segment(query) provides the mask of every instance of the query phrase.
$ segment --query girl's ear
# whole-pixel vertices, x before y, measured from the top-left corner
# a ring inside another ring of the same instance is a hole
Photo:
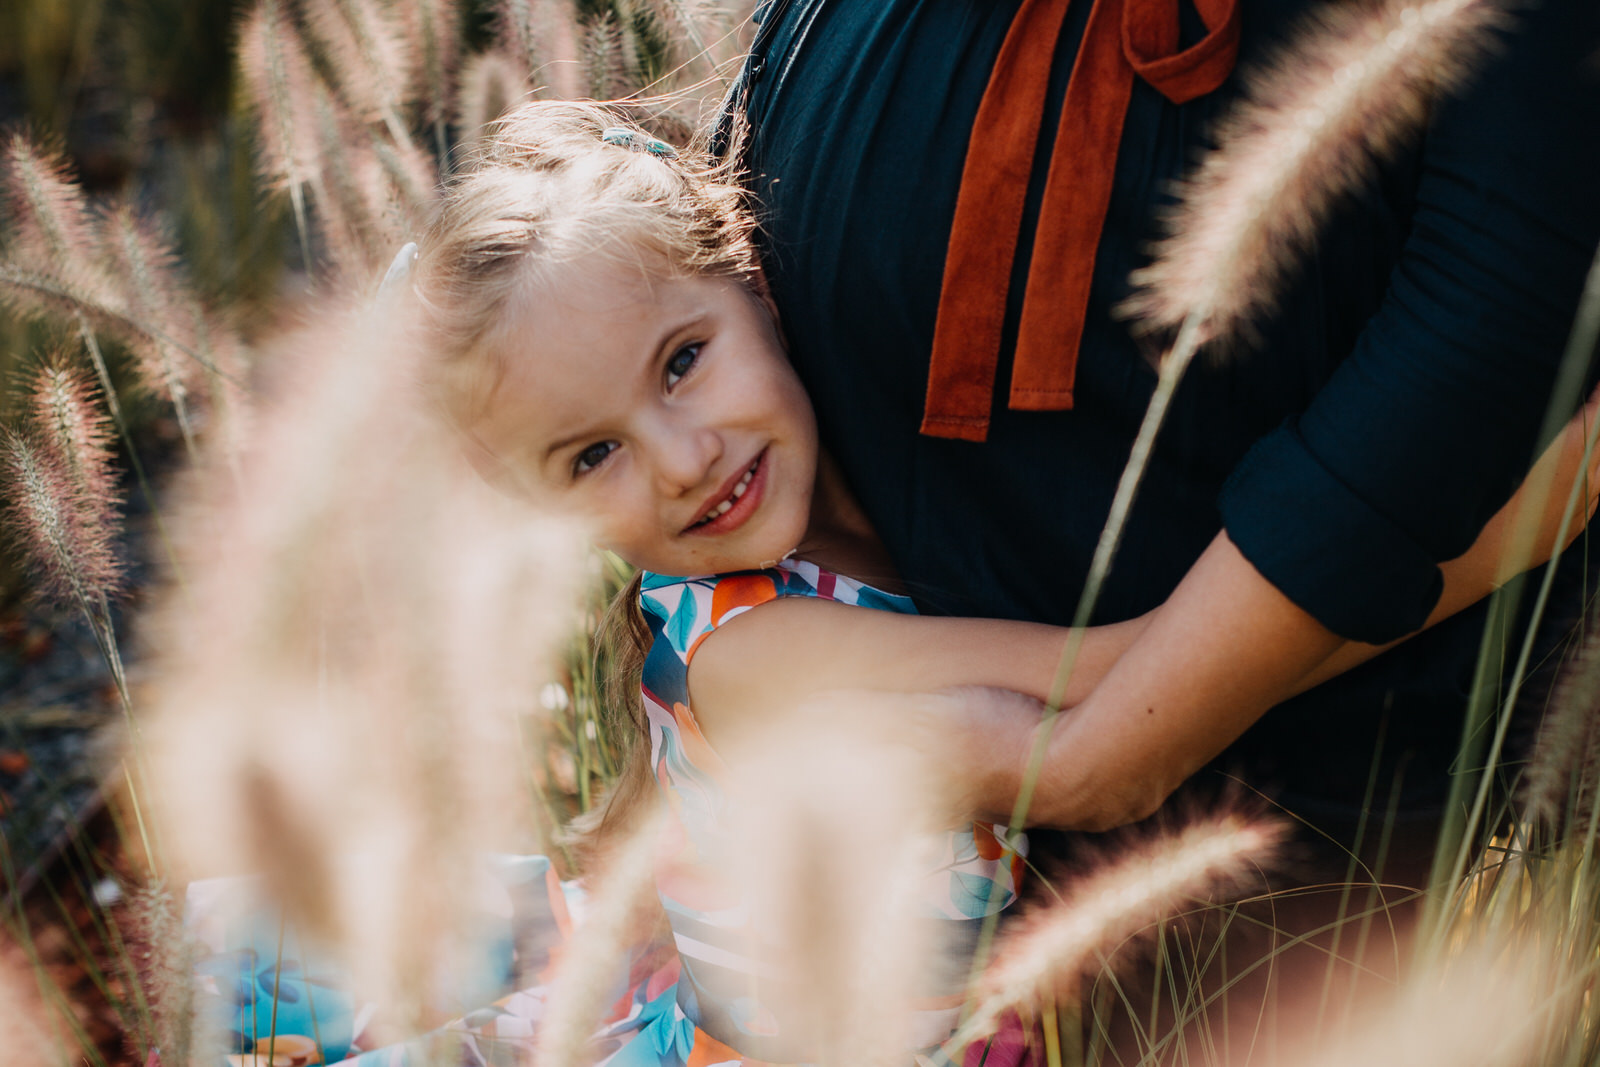
[[[782,326],[781,317],[764,271],[758,264],[750,276],[748,282],[753,293],[770,314],[780,342],[785,352],[789,351],[787,338]]]

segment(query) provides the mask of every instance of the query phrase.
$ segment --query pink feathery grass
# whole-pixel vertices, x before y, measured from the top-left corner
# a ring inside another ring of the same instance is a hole
[[[459,94],[456,121],[464,141],[473,143],[485,133],[485,127],[524,99],[527,94],[527,85],[520,64],[501,49],[496,48],[473,56],[463,67]]]
[[[408,94],[422,103],[424,122],[431,124],[441,122],[448,118],[452,110],[456,75],[461,60],[461,0],[413,0],[400,6],[401,31],[407,43],[407,51],[413,63]]]
[[[190,310],[195,302],[172,244],[154,218],[141,218],[127,205],[109,213],[104,227],[106,255],[131,317],[149,326],[147,331],[130,331],[127,339],[134,354],[140,384],[153,395],[164,397],[178,409],[187,426],[186,400],[202,368],[196,360],[176,346],[192,347]]]
[[[582,27],[580,51],[587,92],[595,99],[617,99],[628,95],[634,88],[630,58],[627,53],[622,25],[613,12],[608,11],[585,20]]]
[[[256,383],[254,408],[236,466],[201,465],[168,504],[169,528],[184,558],[184,587],[169,589],[144,621],[156,651],[144,734],[150,743],[151,811],[176,877],[257,870],[300,928],[320,931],[369,998],[395,1006],[399,1021],[416,1021],[437,992],[436,976],[470,936],[475,857],[535,839],[538,814],[529,808],[522,732],[572,617],[575,548],[565,530],[481,485],[416,392],[423,358],[404,302],[316,322],[294,335],[257,343],[269,375]],[[340,862],[359,852],[360,866]]]
[[[117,514],[118,498],[112,451],[113,427],[101,405],[101,394],[88,372],[74,366],[63,352],[47,355],[23,383],[32,424],[37,428],[39,443],[61,464],[84,521],[94,527],[113,530]]]
[[[1524,927],[1492,932],[1464,932],[1447,956],[1423,961],[1395,988],[1344,1023],[1334,1034],[1308,1032],[1265,1061],[1268,1067],[1344,1067],[1355,1064],[1383,1067],[1506,1067],[1593,1062],[1576,1052],[1585,1045],[1585,1021],[1576,1016],[1593,983],[1592,945],[1588,958],[1565,958],[1561,930]]]
[[[1,517],[35,577],[34,594],[45,601],[80,608],[93,618],[100,601],[116,589],[121,575],[112,550],[112,532],[107,526],[93,522],[62,456],[11,429],[0,429],[0,483],[5,489],[6,505]]]
[[[1537,734],[1534,748],[1523,778],[1521,793],[1524,819],[1557,827],[1569,809],[1582,810],[1585,803],[1593,800],[1600,765],[1600,633],[1591,633],[1556,687]]]
[[[59,281],[93,301],[105,298],[106,278],[97,256],[99,242],[94,217],[84,194],[63,154],[38,144],[22,133],[13,133],[6,142],[0,168],[0,196],[5,204],[9,235],[6,245],[7,259]]]
[[[311,116],[315,76],[299,32],[278,0],[261,0],[244,18],[239,38],[238,53],[243,80],[257,117],[259,170],[275,186],[287,189],[297,201],[320,169],[319,149]]]
[[[326,0],[308,6],[308,26],[323,50],[341,101],[353,114],[368,122],[384,122],[397,142],[408,140],[399,118],[408,101],[407,73],[413,66],[407,41],[387,11],[372,0]]]
[[[556,0],[498,0],[496,23],[497,36],[510,58],[522,65],[522,80],[535,86],[547,87],[556,98],[571,99],[584,95],[585,89],[580,60],[579,30],[570,6],[563,6]]]
[[[550,994],[539,1030],[533,1062],[541,1067],[582,1067],[593,1062],[592,1036],[598,1031],[633,947],[643,943],[660,911],[655,882],[656,855],[664,824],[659,808],[637,820],[624,839],[615,843],[599,871],[585,881],[590,895],[584,914],[564,952],[550,984]]]
[[[1248,97],[1217,130],[1218,146],[1178,188],[1180,201],[1169,220],[1169,235],[1156,246],[1154,262],[1132,275],[1138,290],[1119,307],[1142,330],[1170,330],[1189,320],[1202,343],[1239,332],[1272,304],[1293,261],[1312,244],[1330,207],[1375,171],[1376,161],[1395,150],[1425,119],[1431,100],[1460,86],[1496,39],[1491,31],[1507,21],[1501,0],[1393,0],[1376,10],[1361,4],[1328,5],[1275,61],[1253,78]]]
[[[980,981],[978,1007],[962,1028],[960,1038],[969,1041],[996,1031],[1006,1011],[1026,1009],[1033,1000],[1050,991],[1073,985],[1093,966],[1100,952],[1110,949],[1194,901],[1240,885],[1275,854],[1287,831],[1282,824],[1230,814],[1195,824],[1177,833],[1160,836],[1141,846],[1131,846],[1100,869],[1078,878],[1067,887],[1064,899],[1021,920],[1002,941],[996,959]]]
[[[942,831],[936,777],[920,751],[876,732],[898,698],[855,693],[809,703],[803,712],[770,723],[722,750],[730,767],[727,857],[748,921],[746,953],[763,966],[761,983],[751,994],[818,1063],[874,1066],[907,1063],[910,1049],[942,1040],[954,1023],[956,1011],[914,1004],[931,989],[958,990],[968,961],[953,959],[927,919],[929,892],[943,892],[952,839]]]

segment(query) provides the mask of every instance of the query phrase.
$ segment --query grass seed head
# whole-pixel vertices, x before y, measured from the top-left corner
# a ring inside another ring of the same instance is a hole
[[[1270,308],[1295,260],[1312,245],[1330,208],[1372,174],[1377,162],[1417,132],[1434,98],[1459,86],[1484,56],[1506,18],[1502,0],[1390,0],[1375,10],[1365,5],[1334,5],[1318,13],[1292,45],[1252,79],[1248,96],[1218,128],[1218,146],[1178,188],[1179,203],[1168,219],[1169,236],[1157,244],[1153,262],[1132,275],[1137,289],[1118,309],[1144,331],[1166,331],[1196,317],[1203,342],[1236,334]]]
[[[36,580],[35,593],[42,599],[94,613],[98,601],[118,589],[121,574],[112,549],[112,531],[106,524],[94,522],[64,457],[11,429],[0,429],[0,482],[5,489],[4,521]]]
[[[579,58],[581,33],[571,7],[560,4],[558,0],[497,0],[496,34],[510,59],[521,66],[521,80],[536,87],[548,88],[549,94],[560,99],[575,99],[586,94]]]
[[[1015,925],[998,949],[995,960],[981,981],[979,1006],[962,1030],[973,1039],[993,1032],[1007,1010],[1023,1009],[1045,992],[1073,986],[1096,962],[1099,952],[1110,949],[1199,899],[1241,884],[1274,856],[1285,835],[1284,825],[1230,814],[1197,823],[1179,832],[1157,836],[1141,846],[1131,845],[1098,869],[1073,879],[1062,900],[1035,912]]]
[[[413,64],[409,77],[408,95],[422,103],[424,121],[430,124],[444,121],[451,114],[455,91],[455,80],[461,57],[461,0],[414,0],[400,6],[400,29]]]
[[[47,354],[21,385],[28,399],[28,413],[44,447],[60,461],[86,521],[111,530],[114,526],[118,503],[112,448],[113,433],[109,417],[101,407],[99,389],[86,369],[74,366],[63,351]]]
[[[126,204],[110,213],[105,222],[106,258],[123,293],[122,303],[132,319],[147,328],[123,331],[136,358],[139,383],[149,392],[182,409],[203,367],[178,345],[193,349],[196,342],[192,310],[199,302],[182,273],[181,261],[157,218],[139,216]]]
[[[6,248],[8,260],[54,279],[92,301],[107,299],[108,279],[98,257],[99,243],[95,220],[85,196],[62,153],[40,145],[21,132],[9,135],[0,164],[0,197],[4,201],[9,233]]]
[[[279,0],[260,0],[244,19],[240,33],[238,51],[241,73],[257,119],[259,170],[272,185],[297,191],[313,181],[320,169],[320,150],[313,127],[314,74],[300,34]]]
[[[308,24],[327,61],[342,104],[363,121],[394,123],[407,104],[410,90],[406,73],[414,67],[407,41],[386,9],[371,0],[328,0],[308,5]]]

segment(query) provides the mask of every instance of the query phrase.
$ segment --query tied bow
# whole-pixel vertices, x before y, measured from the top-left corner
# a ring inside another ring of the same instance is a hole
[[[1135,75],[1179,105],[1218,88],[1232,70],[1239,44],[1238,0],[1194,0],[1207,32],[1197,44],[1179,50],[1179,0],[1095,0],[1068,85],[1041,205],[1015,353],[1009,404],[1012,410],[1066,410],[1072,407],[1074,377],[1097,248],[1110,199],[1117,153]],[[921,432],[925,435],[979,441],[986,439],[1009,283],[1056,44],[1069,0],[1024,0],[1008,31],[977,114],[964,167],[944,272]]]

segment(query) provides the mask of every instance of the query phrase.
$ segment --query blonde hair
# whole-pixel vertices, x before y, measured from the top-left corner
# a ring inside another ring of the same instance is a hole
[[[518,293],[552,275],[555,267],[594,252],[632,259],[677,276],[695,275],[734,278],[759,286],[753,203],[728,166],[697,147],[670,148],[655,139],[618,106],[570,101],[536,101],[519,106],[493,125],[464,173],[447,187],[432,224],[421,242],[413,282],[423,315],[426,342],[436,357],[429,362],[453,415],[470,422],[486,408],[505,369],[489,341]]]

